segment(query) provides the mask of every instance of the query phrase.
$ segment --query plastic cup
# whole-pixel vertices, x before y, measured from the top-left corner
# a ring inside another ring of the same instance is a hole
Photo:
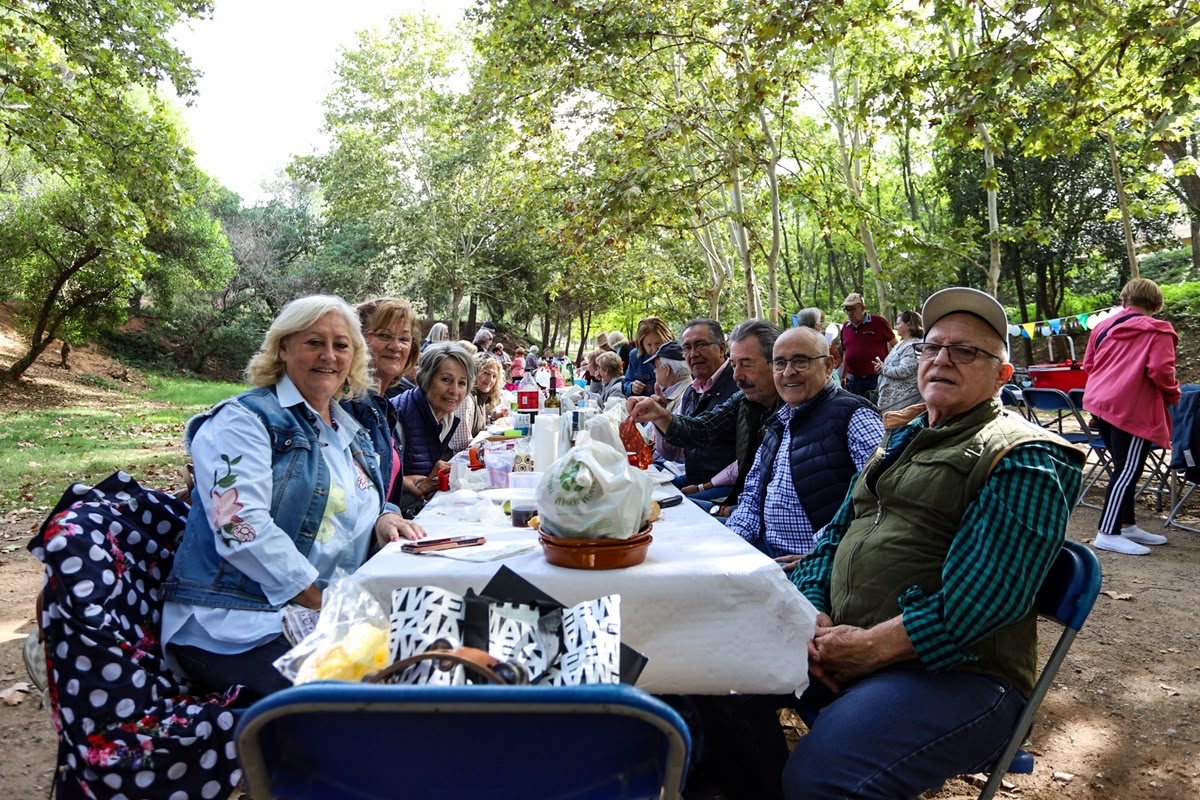
[[[524,528],[528,527],[529,520],[537,514],[537,506],[533,503],[528,501],[524,501],[520,503],[513,503],[511,510],[512,523],[513,527]]]
[[[536,489],[543,476],[542,472],[514,472],[509,474],[509,487],[515,489],[527,489],[531,491]]]

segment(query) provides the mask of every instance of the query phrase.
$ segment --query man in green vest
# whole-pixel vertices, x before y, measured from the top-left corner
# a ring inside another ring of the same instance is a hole
[[[815,635],[808,648],[812,684],[800,702],[821,712],[794,750],[782,775],[787,798],[912,798],[956,775],[989,769],[1010,734],[1034,682],[1036,671],[1036,593],[1063,544],[1066,526],[1080,486],[1083,454],[1058,437],[1003,409],[996,396],[1013,371],[1007,352],[1007,319],[1002,306],[988,294],[967,288],[950,288],[933,294],[922,308],[927,332],[919,351],[918,383],[926,408],[885,415],[885,441],[855,478],[839,511],[824,529],[812,554],[795,564],[792,580],[818,610]]]

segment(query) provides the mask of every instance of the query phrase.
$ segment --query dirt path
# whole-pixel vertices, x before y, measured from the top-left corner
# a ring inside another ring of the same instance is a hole
[[[1010,777],[1020,789],[1014,796],[1034,800],[1057,798],[1159,798],[1163,800],[1193,800],[1200,795],[1200,721],[1197,717],[1200,669],[1200,633],[1196,621],[1194,593],[1200,576],[1200,535],[1162,528],[1161,519],[1143,511],[1142,527],[1171,536],[1171,543],[1142,558],[1099,553],[1105,574],[1104,589],[1117,597],[1102,595],[1043,706],[1031,741],[1036,763],[1034,775]],[[7,520],[0,529],[0,690],[25,679],[20,640],[32,627],[32,598],[41,582],[41,566],[23,549],[37,519]],[[45,795],[55,762],[55,741],[48,716],[32,695],[18,705],[0,707],[0,798],[31,798]],[[1071,537],[1086,542],[1094,532],[1098,512],[1081,507],[1072,519]],[[934,796],[938,800],[957,800],[976,797],[979,790],[958,779]],[[1057,634],[1047,627],[1044,640]]]

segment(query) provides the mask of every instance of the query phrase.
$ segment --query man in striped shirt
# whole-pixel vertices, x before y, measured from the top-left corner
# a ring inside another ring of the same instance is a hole
[[[928,335],[918,347],[918,383],[927,409],[909,420],[886,414],[887,435],[882,446],[856,477],[838,512],[820,533],[815,550],[794,566],[793,581],[818,610],[816,633],[808,648],[812,684],[800,703],[821,713],[794,750],[783,773],[785,797],[814,799],[855,796],[911,798],[955,775],[986,770],[1011,734],[1036,675],[1036,593],[1060,549],[1079,485],[1082,454],[1051,433],[1003,410],[996,396],[1013,371],[1007,353],[1007,321],[1003,307],[990,296],[972,289],[952,288],[933,294],[922,309]]]

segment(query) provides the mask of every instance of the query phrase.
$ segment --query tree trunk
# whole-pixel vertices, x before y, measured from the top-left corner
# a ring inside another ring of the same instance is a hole
[[[998,205],[998,192],[996,188],[995,154],[991,137],[986,124],[980,121],[977,126],[984,146],[985,178],[987,213],[988,217],[989,265],[987,276],[987,292],[993,296],[997,295],[1001,269]]]
[[[730,239],[738,256],[743,272],[746,300],[745,305],[747,318],[760,318],[762,314],[762,305],[751,256],[747,230],[744,224],[745,212],[741,186],[740,166],[733,162],[730,172],[729,200],[733,213],[729,220]]]
[[[474,292],[471,293],[469,302],[468,313],[467,328],[473,335],[477,330],[478,301]]]
[[[840,111],[843,107],[840,82],[837,77],[835,52],[831,51],[828,58],[830,70],[833,105],[835,109],[834,123],[838,140],[839,158],[842,177],[857,206],[858,227],[864,250],[864,257],[871,270],[876,290],[879,311],[887,316],[892,316],[886,285],[883,280],[883,272],[867,217],[862,188],[862,167],[858,152],[860,145],[858,128],[851,132],[851,141],[847,142],[847,132]],[[857,105],[857,79],[852,79],[852,105]]]
[[[1120,211],[1131,278],[1139,278],[1139,264],[1137,259],[1129,209],[1123,182],[1118,155],[1113,134],[1107,130],[1100,133],[1108,142],[1109,154],[1117,197]]]
[[[460,331],[460,310],[465,294],[464,288],[461,283],[454,282],[451,287],[451,306],[449,316],[449,339],[453,341],[461,338]]]

